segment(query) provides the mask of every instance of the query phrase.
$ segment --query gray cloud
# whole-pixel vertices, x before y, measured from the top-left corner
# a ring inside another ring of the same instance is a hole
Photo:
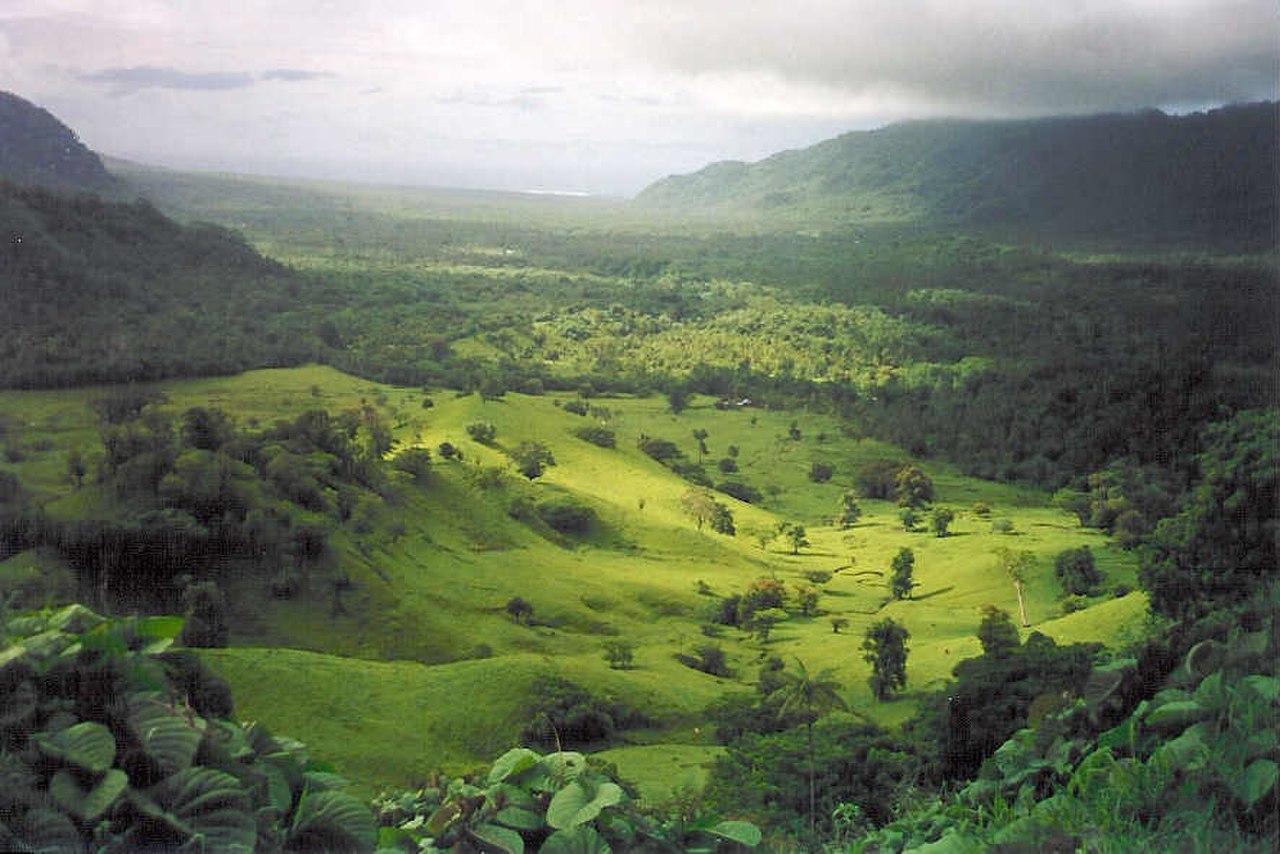
[[[268,81],[299,82],[316,80],[328,78],[333,76],[330,72],[288,68],[278,68],[265,71],[259,75],[260,79]]]
[[[109,84],[118,90],[133,91],[149,88],[158,88],[182,90],[211,91],[239,89],[253,85],[256,79],[253,75],[241,72],[193,73],[167,67],[145,66],[111,68],[80,75],[80,79],[89,82]]]
[[[736,5],[733,14],[703,6],[669,7],[648,16],[631,30],[631,50],[657,67],[691,75],[771,75],[789,83],[822,87],[852,98],[871,97],[961,114],[1010,114],[1068,112],[1177,104],[1196,104],[1274,97],[1277,90],[1277,45],[1280,40],[1280,20],[1273,0],[1131,0],[1028,3],[1024,0],[977,0],[961,3],[932,0],[816,2],[801,0],[784,4],[764,2]]]

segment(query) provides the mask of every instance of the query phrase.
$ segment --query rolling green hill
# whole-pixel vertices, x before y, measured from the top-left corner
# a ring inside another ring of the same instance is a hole
[[[971,227],[998,226],[1005,230],[1061,237],[1076,235],[1175,239],[1210,239],[1272,247],[1277,227],[1277,104],[1263,103],[1175,117],[1156,112],[1022,121],[917,121],[846,134],[802,150],[784,151],[756,163],[720,162],[688,175],[668,177],[643,190],[636,199],[641,206],[672,211],[710,209],[792,217],[801,215],[868,222],[897,221]]]
[[[217,406],[244,425],[291,417],[319,407],[333,412],[370,400],[392,425],[401,448],[452,442],[464,451],[464,461],[435,460],[424,483],[401,480],[363,521],[329,519],[333,566],[352,583],[336,611],[323,566],[312,571],[292,599],[270,596],[267,577],[245,565],[191,569],[221,579],[232,613],[232,648],[208,653],[208,661],[231,682],[241,715],[295,734],[366,789],[407,784],[440,766],[459,772],[490,760],[528,724],[540,677],[559,675],[644,713],[652,723],[628,733],[607,757],[659,793],[666,777],[645,746],[679,744],[687,772],[717,751],[702,709],[727,692],[748,691],[763,656],[800,657],[812,666],[834,668],[853,707],[889,725],[902,721],[958,661],[978,651],[974,630],[984,603],[1016,609],[1015,591],[995,566],[994,550],[1004,544],[1033,552],[1038,566],[1025,591],[1032,627],[1061,641],[1125,639],[1146,603],[1141,594],[1110,595],[1134,583],[1133,558],[1049,504],[1047,494],[965,478],[945,464],[925,464],[938,490],[937,504],[957,510],[950,537],[904,532],[891,502],[866,499],[863,519],[847,530],[832,524],[843,493],[866,462],[906,455],[823,416],[805,415],[800,439],[789,433],[798,413],[750,409],[720,411],[705,397],[677,416],[658,398],[602,398],[588,416],[566,411],[569,396],[438,394],[425,410],[420,391],[377,385],[319,366],[161,384],[158,411],[177,414],[192,406]],[[3,392],[8,440],[25,452],[20,462],[0,464],[37,496],[53,519],[91,516],[99,487],[72,488],[64,476],[63,457],[70,446],[90,447],[96,421],[88,403],[102,391]],[[638,435],[666,437],[694,455],[693,430],[705,430],[711,458],[736,445],[741,478],[766,493],[760,505],[748,505],[723,495],[739,530],[734,538],[699,529],[681,505],[689,484],[636,448]],[[791,591],[808,572],[827,572],[816,616],[791,615],[765,642],[728,626],[704,637],[708,609],[760,577],[776,577]],[[858,644],[865,626],[884,615],[899,619],[912,631],[908,694],[890,704],[873,701]],[[1066,615],[1051,560],[1063,548],[1092,545],[1107,576],[1106,591],[1084,611]],[[537,502],[564,495],[590,508],[598,520],[586,534],[565,536],[511,515],[517,498]],[[891,602],[884,581],[890,559],[904,545],[917,553],[916,592],[911,600]],[[523,440],[549,446],[558,462],[533,483],[512,472],[506,453]],[[708,642],[723,646],[734,676],[714,677],[686,667],[674,657]],[[635,668],[612,671],[601,654],[616,639],[635,645]],[[805,524],[811,544],[795,554],[773,532],[781,520]],[[617,448],[602,448],[578,438],[573,431],[592,422],[616,431]],[[25,552],[2,564],[1,580],[55,559]],[[503,605],[518,595],[535,608],[528,626],[511,620]],[[471,441],[465,428],[478,420],[496,425],[493,446]],[[808,471],[819,460],[834,466],[831,482],[813,483]],[[993,532],[992,518],[1009,518],[1013,533]],[[992,506],[990,518],[972,509],[979,500]],[[831,617],[849,620],[840,633],[832,632]]]

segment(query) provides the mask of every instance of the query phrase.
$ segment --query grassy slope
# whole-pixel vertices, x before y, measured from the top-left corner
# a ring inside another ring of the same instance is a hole
[[[490,759],[517,736],[535,678],[554,671],[648,711],[659,723],[607,757],[655,796],[666,792],[711,753],[712,740],[698,712],[726,690],[748,690],[758,660],[767,653],[801,658],[812,668],[833,667],[851,703],[890,725],[911,714],[914,693],[941,683],[957,661],[976,652],[977,608],[989,602],[1015,610],[1014,588],[996,571],[992,551],[1002,545],[1031,550],[1041,559],[1026,592],[1032,626],[1062,640],[1123,638],[1144,610],[1137,593],[1063,618],[1050,560],[1062,548],[1091,544],[1113,583],[1133,584],[1132,560],[1052,507],[1041,493],[963,478],[945,466],[926,462],[943,504],[959,510],[951,538],[904,533],[889,502],[866,501],[864,521],[848,532],[827,525],[860,462],[902,453],[870,440],[842,435],[835,421],[805,414],[751,410],[718,412],[705,399],[677,418],[657,399],[595,401],[611,410],[619,448],[608,451],[580,441],[570,431],[590,421],[554,407],[554,398],[511,395],[494,403],[441,391],[427,410],[418,391],[383,387],[324,368],[309,367],[163,384],[174,412],[195,404],[221,406],[243,423],[288,416],[318,406],[337,411],[366,398],[385,407],[403,444],[454,442],[466,451],[466,463],[437,462],[427,487],[404,487],[401,505],[381,510],[377,530],[364,536],[344,528],[334,536],[337,556],[357,584],[337,617],[321,582],[291,602],[273,601],[256,578],[231,583],[241,618],[232,649],[208,653],[210,662],[232,683],[240,712],[302,739],[367,789],[410,782],[439,766],[459,771]],[[790,585],[810,569],[841,569],[826,588],[819,607],[850,620],[849,629],[834,635],[825,616],[781,623],[766,647],[731,630],[721,638],[742,684],[688,670],[672,654],[702,643],[700,611],[712,600],[695,590],[701,580],[718,596],[741,591],[751,579],[772,573]],[[11,415],[10,440],[33,450],[12,468],[59,513],[76,514],[95,502],[90,488],[74,493],[62,480],[62,452],[73,444],[94,447],[89,391],[0,394],[0,406]],[[685,483],[635,450],[639,432],[670,439],[693,453],[692,429],[707,428],[712,462],[732,443],[740,447],[741,478],[761,489],[777,487],[762,509],[725,499],[733,508],[740,534],[736,539],[699,531],[679,509]],[[872,702],[858,646],[866,624],[887,614],[911,630],[908,694],[886,705]],[[467,440],[464,426],[478,419],[495,423],[499,448],[535,438],[551,446],[559,463],[539,482],[480,492],[467,475],[476,463],[505,464],[502,453]],[[603,523],[583,544],[556,543],[506,515],[511,496],[569,492],[594,506]],[[888,604],[881,573],[904,544],[917,552],[916,599]],[[762,550],[749,533],[787,519],[805,523],[813,545],[794,556],[779,541]],[[598,651],[610,637],[624,637],[637,645],[635,670],[610,671]],[[981,498],[1015,523],[1015,535],[997,535],[967,508]],[[516,594],[533,603],[540,626],[521,627],[504,617],[503,604]],[[819,458],[837,465],[833,483],[809,483],[808,465]],[[678,776],[644,744],[680,744]],[[787,440],[787,426],[798,417],[802,440]],[[34,451],[36,434],[49,448]]]

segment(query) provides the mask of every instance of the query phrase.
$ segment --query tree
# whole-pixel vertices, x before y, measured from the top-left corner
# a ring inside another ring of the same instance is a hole
[[[792,555],[797,555],[800,549],[809,546],[810,542],[807,539],[807,533],[804,527],[797,523],[784,522],[779,525],[780,532],[787,540],[792,550]]]
[[[813,616],[817,611],[819,592],[817,588],[810,584],[797,584],[794,588],[794,596],[797,606],[802,616]]]
[[[1021,645],[1019,634],[1008,612],[989,604],[982,607],[983,617],[977,633],[985,655],[997,658],[1005,657],[1018,649]]]
[[[215,408],[194,407],[185,411],[181,417],[181,434],[183,443],[194,448],[213,451],[217,450],[232,437],[234,430],[229,417],[222,410]]]
[[[841,514],[839,518],[839,524],[842,529],[848,529],[853,527],[858,521],[862,514],[862,510],[858,502],[856,493],[848,491],[842,495],[841,504]]]
[[[802,433],[798,425],[798,422],[793,420],[790,424],[788,430],[788,436],[791,441],[800,441],[802,437]]]
[[[448,441],[440,442],[437,450],[443,460],[456,460],[460,461],[464,458],[461,450]]]
[[[466,426],[466,431],[473,440],[481,444],[488,445],[492,444],[496,436],[496,427],[492,423],[486,422],[474,422]]]
[[[1104,577],[1096,567],[1092,553],[1087,545],[1076,549],[1068,549],[1061,552],[1055,557],[1055,573],[1067,593],[1075,595],[1093,595]]]
[[[726,450],[728,457],[736,460],[739,456],[740,450],[738,446],[734,445],[729,445]]]
[[[929,503],[934,498],[934,490],[932,481],[918,466],[910,465],[902,468],[897,472],[895,479],[895,492],[899,504],[905,507],[918,508],[922,507]]]
[[[627,641],[619,640],[607,641],[604,647],[604,657],[611,669],[624,670],[632,668],[634,659],[634,645]]]
[[[412,447],[404,450],[397,454],[393,463],[395,468],[408,474],[415,480],[420,482],[426,479],[430,472],[430,464],[431,456],[429,450],[419,447]]]
[[[1035,557],[1033,553],[1025,550],[1016,552],[1006,547],[1002,547],[996,551],[997,560],[1000,568],[1014,585],[1018,599],[1021,622],[1022,627],[1029,626],[1025,604],[1024,589],[1029,573],[1035,567]]]
[[[891,579],[890,584],[892,596],[896,599],[909,598],[915,584],[913,580],[913,572],[915,559],[913,551],[909,548],[900,548],[891,563]]]
[[[535,441],[522,441],[511,453],[511,457],[518,471],[528,479],[533,480],[541,476],[545,472],[545,467],[557,465],[555,459],[549,448],[541,442]]]
[[[904,531],[909,532],[915,532],[919,521],[917,511],[912,507],[908,506],[902,508],[899,515]]]
[[[792,715],[801,714],[805,718],[808,761],[809,809],[810,837],[815,836],[815,782],[813,725],[816,720],[834,709],[847,710],[848,706],[839,695],[840,685],[831,678],[832,671],[828,669],[811,676],[803,662],[797,659],[797,671],[793,674],[789,673],[783,674],[784,684],[772,696],[779,701],[778,719],[783,720]]]
[[[844,617],[831,617],[829,621],[833,629],[833,633],[838,634],[842,628],[846,628],[849,624],[849,619]]]
[[[696,488],[685,491],[681,498],[681,505],[684,512],[696,521],[698,530],[702,530],[705,523],[712,520],[717,503],[709,490],[702,488]]]
[[[808,476],[811,481],[817,483],[829,482],[834,473],[834,468],[831,464],[823,462],[812,462]]]
[[[521,597],[517,596],[511,598],[506,604],[505,609],[506,613],[517,623],[523,625],[527,625],[532,617],[534,611],[533,606]]]
[[[715,502],[710,520],[711,529],[716,532],[728,536],[734,536],[736,533],[733,516],[731,512],[727,506],[719,502]]]
[[[688,390],[682,386],[674,386],[667,391],[667,398],[670,411],[674,414],[678,415],[687,408],[690,394]]]
[[[946,537],[949,533],[949,526],[955,517],[955,512],[947,508],[935,508],[931,514],[930,520],[932,529],[937,537]]]
[[[709,452],[706,443],[709,434],[706,429],[699,428],[692,431],[692,435],[697,444],[698,452],[698,460],[700,464],[705,456]]]
[[[208,581],[189,584],[183,592],[183,600],[186,607],[180,641],[183,645],[191,647],[226,647],[228,639],[228,629],[225,618],[226,604],[224,595],[215,582]]]
[[[82,487],[87,470],[87,466],[82,452],[79,446],[73,446],[67,454],[66,463],[66,469],[69,480],[78,488]]]
[[[910,635],[906,628],[891,618],[886,618],[869,627],[862,643],[863,658],[872,668],[869,684],[878,700],[885,701],[893,691],[900,689],[906,685],[906,663],[908,650],[906,643]]]

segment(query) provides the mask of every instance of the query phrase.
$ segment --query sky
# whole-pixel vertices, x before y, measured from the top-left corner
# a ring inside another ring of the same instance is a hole
[[[1280,7],[1274,0],[652,0],[344,0],[0,0],[0,86],[46,107],[101,153],[174,168],[423,185],[632,194],[653,180],[725,159],[752,160],[836,135],[904,119],[948,116],[1004,118],[1159,108],[1181,113],[1226,103],[1277,98]]]

